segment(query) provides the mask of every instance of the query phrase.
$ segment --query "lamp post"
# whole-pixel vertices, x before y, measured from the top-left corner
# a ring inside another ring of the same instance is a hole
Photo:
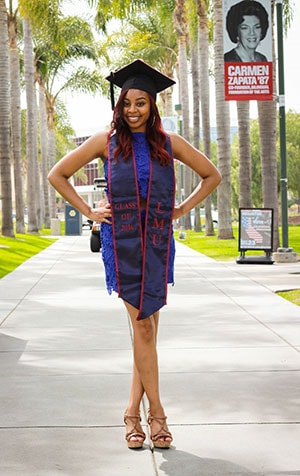
[[[182,163],[180,161],[179,170],[179,183],[178,185],[180,189],[180,193],[178,196],[179,203],[180,202],[184,200],[184,167]],[[182,105],[180,104],[176,104],[175,106],[175,110],[178,115],[179,121],[179,133],[182,137]],[[183,217],[182,216],[179,220],[179,224],[181,230],[183,226]]]
[[[284,249],[288,249],[288,212],[287,189],[287,174],[286,151],[286,132],[285,109],[285,95],[284,72],[284,62],[283,39],[283,25],[282,4],[282,0],[276,0],[277,24],[277,37],[278,59],[278,80],[279,102],[279,118],[280,140],[280,173],[281,205],[282,227],[282,246]]]
[[[282,227],[282,247],[277,250],[278,252],[273,254],[276,262],[296,262],[298,258],[297,253],[294,253],[292,248],[289,247],[288,242],[288,218],[287,179],[286,139],[286,128],[285,105],[284,65],[283,36],[283,11],[282,6],[283,0],[276,0],[277,28],[278,69],[278,80],[279,102],[279,117],[280,139],[280,163],[281,205]]]
[[[182,200],[184,199],[184,172],[183,165],[184,164],[180,163],[180,195],[179,199]],[[178,115],[179,119],[179,133],[182,137],[182,105],[180,104],[176,104],[175,106],[175,110]]]

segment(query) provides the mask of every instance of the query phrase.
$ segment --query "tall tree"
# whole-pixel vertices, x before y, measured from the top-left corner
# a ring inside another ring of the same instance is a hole
[[[197,9],[199,28],[199,50],[200,72],[200,89],[201,111],[201,118],[203,141],[203,150],[207,157],[211,159],[211,129],[210,110],[209,63],[209,51],[210,35],[209,18],[208,14],[210,2],[209,0],[197,0]],[[207,236],[214,235],[213,223],[211,211],[211,195],[205,199],[205,233]]]
[[[183,137],[190,143],[190,115],[189,100],[188,75],[188,61],[187,56],[188,36],[185,4],[184,0],[176,0],[176,6],[174,12],[175,29],[177,34],[178,42],[178,66],[179,88],[179,92],[180,102],[182,106],[182,127]],[[192,184],[192,174],[190,169],[184,166],[180,171],[184,170],[184,197],[188,196],[191,192]],[[184,216],[184,226],[187,230],[191,228],[191,221],[190,212]]]
[[[40,206],[39,185],[36,181],[38,173],[37,140],[38,140],[37,131],[37,108],[35,84],[34,61],[33,51],[32,28],[29,18],[28,17],[23,20],[24,34],[24,69],[26,96],[27,108],[27,114],[26,118],[27,130],[26,153],[27,157],[27,195],[28,217],[28,233],[37,233],[39,228],[39,215],[38,211]]]
[[[218,189],[218,237],[221,239],[232,239],[233,235],[231,213],[231,202],[230,163],[230,126],[229,103],[224,101],[224,81],[223,40],[222,0],[214,0],[213,4],[214,18],[214,67],[215,81],[217,140],[218,167],[222,175],[222,181]]]
[[[277,113],[276,108],[276,99],[272,101],[258,101],[258,114],[260,133],[260,147],[261,153],[262,175],[263,206],[273,208],[274,217],[273,236],[273,249],[276,250],[279,246],[278,217],[278,196],[277,173],[276,148],[276,117]],[[274,66],[273,73],[273,78],[274,92],[276,89],[276,70]],[[272,17],[271,26],[273,24],[275,0],[272,0],[271,6],[272,12]],[[275,50],[275,46],[273,43],[273,64],[276,65]]]
[[[48,150],[48,137],[47,120],[47,116],[45,96],[45,88],[43,83],[40,79],[39,75],[37,75],[37,79],[39,87],[39,114],[40,136],[41,165],[42,179],[43,201],[43,221],[45,228],[50,228],[51,224],[50,217],[50,200],[48,183],[47,176],[49,171]]]
[[[238,125],[239,147],[239,207],[252,207],[251,181],[251,159],[250,136],[250,106],[249,101],[237,101]]]
[[[8,22],[8,27],[10,47],[10,71],[11,93],[11,133],[12,137],[11,142],[11,155],[13,166],[15,203],[16,215],[16,233],[25,233],[24,214],[24,192],[22,172],[21,147],[21,89],[20,66],[20,58],[18,44],[18,9],[14,10],[12,0],[9,1]]]
[[[192,140],[194,147],[199,148],[200,138],[200,84],[199,61],[199,36],[196,6],[195,2],[191,0],[186,1],[187,22],[189,46],[190,65],[192,81]],[[195,207],[194,214],[194,221],[193,226],[195,231],[201,231],[200,210],[200,204]],[[192,181],[191,188],[195,188],[198,184],[200,179],[196,173],[191,173]]]
[[[141,58],[168,76],[173,78],[177,61],[177,39],[173,25],[173,10],[169,5],[164,2],[160,2],[156,7],[149,7],[145,12],[135,11],[128,15],[121,28],[107,36],[107,40],[105,44],[108,54],[108,56],[112,56],[115,60],[114,69],[123,66],[137,58]],[[174,114],[172,97],[172,87],[159,94],[160,104],[163,116],[171,116]]]
[[[35,58],[36,70],[39,86],[44,92],[44,97],[47,115],[47,123],[48,137],[41,140],[44,145],[47,139],[47,148],[44,153],[48,159],[48,170],[54,165],[56,158],[55,117],[56,102],[63,92],[68,91],[80,91],[84,92],[95,93],[104,88],[104,80],[97,70],[92,70],[86,66],[78,65],[78,60],[84,58],[90,60],[94,63],[98,64],[98,53],[90,24],[78,17],[69,16],[64,18],[58,18],[56,23],[57,31],[52,34],[47,31],[47,35],[36,33],[35,38]],[[50,216],[55,219],[56,213],[55,190],[51,187],[50,192]],[[44,195],[48,192],[45,188]],[[42,102],[42,96],[40,98]]]
[[[9,52],[9,46],[7,22],[7,14],[5,0],[0,0],[0,105],[0,162],[1,184],[2,214],[2,235],[13,237],[14,233],[12,215],[12,198],[10,152],[10,126],[11,122],[10,107],[10,75]]]

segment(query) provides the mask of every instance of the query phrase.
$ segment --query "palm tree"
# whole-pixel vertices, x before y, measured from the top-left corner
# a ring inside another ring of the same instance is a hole
[[[214,64],[216,99],[216,114],[218,157],[218,166],[222,176],[222,181],[218,189],[218,237],[221,239],[233,239],[231,215],[231,210],[230,157],[230,126],[229,103],[224,101],[224,83],[223,40],[222,0],[214,0],[213,4],[214,18]]]
[[[37,143],[38,138],[37,133],[37,107],[35,85],[34,59],[33,52],[32,27],[29,18],[25,18],[23,22],[24,34],[24,70],[26,94],[27,110],[26,122],[27,124],[27,140],[26,144],[27,166],[27,195],[28,217],[28,233],[37,233],[39,228],[40,195],[38,161],[37,152],[38,148]]]
[[[35,50],[35,57],[33,62],[32,48],[33,44],[32,40],[24,46],[24,52],[31,56],[27,68],[31,71],[30,84],[32,88],[32,74],[38,82],[40,91],[40,118],[45,121],[43,113],[44,107],[41,90],[44,91],[47,111],[47,128],[41,123],[41,133],[45,135],[41,138],[42,158],[43,200],[35,198],[35,203],[44,204],[45,209],[43,215],[46,226],[49,226],[49,208],[48,203],[49,185],[46,179],[46,175],[50,167],[55,164],[56,156],[55,127],[55,106],[58,94],[67,89],[71,90],[94,91],[99,87],[99,80],[100,76],[98,72],[90,73],[87,68],[78,67],[77,72],[72,65],[79,57],[91,58],[93,55],[94,61],[96,56],[95,42],[89,25],[81,19],[74,17],[63,18],[59,9],[59,0],[47,0],[43,2],[37,2],[33,0],[19,0],[20,12],[29,25],[29,18],[34,26],[33,35]],[[37,134],[34,139],[29,136],[29,143],[34,145],[36,152],[32,154],[36,159],[34,172],[40,173],[37,161]],[[56,208],[54,188],[50,187],[51,216],[55,217]],[[35,109],[28,113],[28,120],[36,117]],[[36,96],[33,92],[27,100],[36,103]],[[28,198],[32,206],[33,201],[30,197],[30,189],[35,187],[29,187]],[[32,64],[38,67],[38,70],[32,70]],[[33,216],[40,216],[35,209]],[[38,179],[35,175],[35,183],[38,184]],[[49,137],[45,137],[46,130]],[[63,76],[63,85],[61,80]],[[38,226],[42,223],[39,221]],[[29,109],[33,106],[29,105]]]
[[[14,233],[12,215],[12,200],[11,177],[10,150],[10,76],[9,53],[9,46],[7,22],[7,14],[5,0],[0,0],[0,101],[1,105],[0,112],[0,160],[1,182],[2,216],[2,234],[6,236],[13,237]]]
[[[190,116],[189,100],[188,75],[188,64],[187,53],[188,37],[185,4],[184,0],[176,0],[176,6],[174,12],[175,29],[177,34],[178,42],[178,66],[179,88],[179,92],[180,102],[182,106],[182,127],[183,137],[190,142],[190,124],[189,120]],[[184,197],[188,196],[191,192],[192,184],[192,179],[191,168],[184,167],[180,169],[184,171]],[[191,228],[191,221],[190,212],[184,216],[184,226],[187,230]]]
[[[197,16],[196,5],[194,1],[188,0],[185,5],[187,16],[186,14],[187,28],[189,33],[188,37],[189,45],[191,74],[192,78],[192,84],[193,126],[192,140],[195,147],[199,149],[200,135],[200,83],[199,60],[199,43],[198,20]],[[193,224],[195,231],[201,231],[200,212],[200,205],[195,207],[194,214],[194,224]],[[192,172],[191,175],[191,189],[198,185],[199,181],[198,175]]]
[[[191,64],[192,82],[193,104],[193,144],[195,148],[199,148],[200,138],[200,96],[199,63],[199,53],[198,32],[197,28],[192,36],[190,33],[190,50]],[[195,207],[194,216],[194,231],[201,231],[200,204]],[[193,182],[191,187],[195,188],[198,184],[200,179],[196,173],[192,173]]]
[[[48,158],[48,138],[47,119],[47,115],[45,97],[45,90],[43,82],[40,79],[39,75],[37,75],[37,81],[39,85],[39,114],[40,136],[41,165],[42,184],[43,196],[43,221],[45,228],[50,228],[51,224],[50,217],[50,213],[49,190],[47,176],[49,171]]]
[[[260,145],[262,173],[263,206],[273,208],[274,217],[273,234],[273,249],[276,250],[279,246],[278,219],[278,199],[277,172],[276,149],[276,99],[272,101],[258,101],[258,114],[260,134]],[[273,78],[274,92],[276,89],[276,71],[273,67]],[[273,25],[274,11],[275,2],[272,0],[271,6],[272,14],[272,18],[271,25]],[[273,64],[276,65],[275,50],[275,46],[273,43]]]
[[[48,31],[47,36],[35,34],[35,61],[39,86],[44,92],[44,98],[47,116],[47,125],[48,137],[42,139],[41,143],[46,144],[47,139],[47,149],[44,148],[44,155],[48,160],[47,168],[43,168],[44,171],[43,176],[54,165],[56,158],[55,121],[55,109],[58,98],[66,91],[79,91],[93,93],[98,92],[105,87],[103,78],[96,70],[92,71],[87,67],[78,65],[78,61],[82,58],[87,58],[97,64],[98,60],[98,54],[91,28],[86,22],[78,17],[69,17],[57,19],[57,27],[59,32],[52,36]],[[50,191],[50,216],[55,219],[56,213],[56,208],[55,191],[51,186]],[[47,182],[45,178],[45,185],[44,196],[47,192]],[[42,101],[42,94],[39,99]]]
[[[273,208],[274,212],[273,243],[275,251],[279,246],[278,223],[278,202],[277,173],[276,150],[276,105],[275,101],[260,101],[258,104],[258,112],[260,135],[260,150],[261,154],[262,176],[263,206],[269,208]]]
[[[21,148],[21,90],[20,67],[20,58],[17,39],[18,35],[18,10],[13,10],[12,0],[9,1],[8,22],[8,27],[10,47],[10,61],[11,105],[11,130],[12,134],[11,145],[12,145],[11,156],[13,165],[14,177],[14,190],[15,198],[16,220],[16,233],[25,233],[24,214],[24,191],[22,173]]]
[[[239,149],[239,207],[252,207],[251,181],[251,158],[250,135],[250,108],[249,101],[237,101],[238,123]]]
[[[137,58],[141,58],[168,76],[173,78],[177,60],[177,39],[173,25],[173,10],[163,3],[159,3],[155,8],[149,7],[143,15],[141,12],[134,12],[130,14],[122,24],[122,28],[108,36],[104,45],[107,52],[112,52],[111,54],[115,59],[114,69],[123,66]],[[159,94],[160,100],[160,104],[163,116],[171,116],[174,114],[172,97],[172,87]]]
[[[211,132],[210,109],[209,69],[209,37],[210,33],[208,13],[210,1],[208,0],[197,0],[197,10],[199,29],[199,50],[200,72],[200,87],[201,109],[201,116],[203,139],[203,150],[207,157],[211,158]],[[209,196],[205,201],[205,233],[207,236],[214,235],[213,222],[211,212],[211,197]]]

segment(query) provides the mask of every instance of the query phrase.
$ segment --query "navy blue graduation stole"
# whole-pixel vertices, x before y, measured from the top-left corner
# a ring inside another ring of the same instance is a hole
[[[166,304],[168,273],[168,261],[172,231],[172,221],[175,191],[175,179],[173,161],[172,159],[169,165],[162,166],[157,159],[149,156],[150,166],[150,174],[144,227],[141,218],[140,201],[135,158],[134,155],[125,161],[119,156],[117,161],[114,160],[114,150],[117,143],[115,133],[109,138],[108,169],[108,187],[112,212],[112,226],[118,290],[118,295],[139,310],[138,320],[147,318]],[[172,158],[172,151],[169,137],[167,137],[166,149]]]

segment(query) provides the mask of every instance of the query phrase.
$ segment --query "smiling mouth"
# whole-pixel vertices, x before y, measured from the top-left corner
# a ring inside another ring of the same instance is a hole
[[[136,122],[140,119],[139,118],[138,116],[133,116],[135,117],[128,117],[128,121],[131,122]]]

